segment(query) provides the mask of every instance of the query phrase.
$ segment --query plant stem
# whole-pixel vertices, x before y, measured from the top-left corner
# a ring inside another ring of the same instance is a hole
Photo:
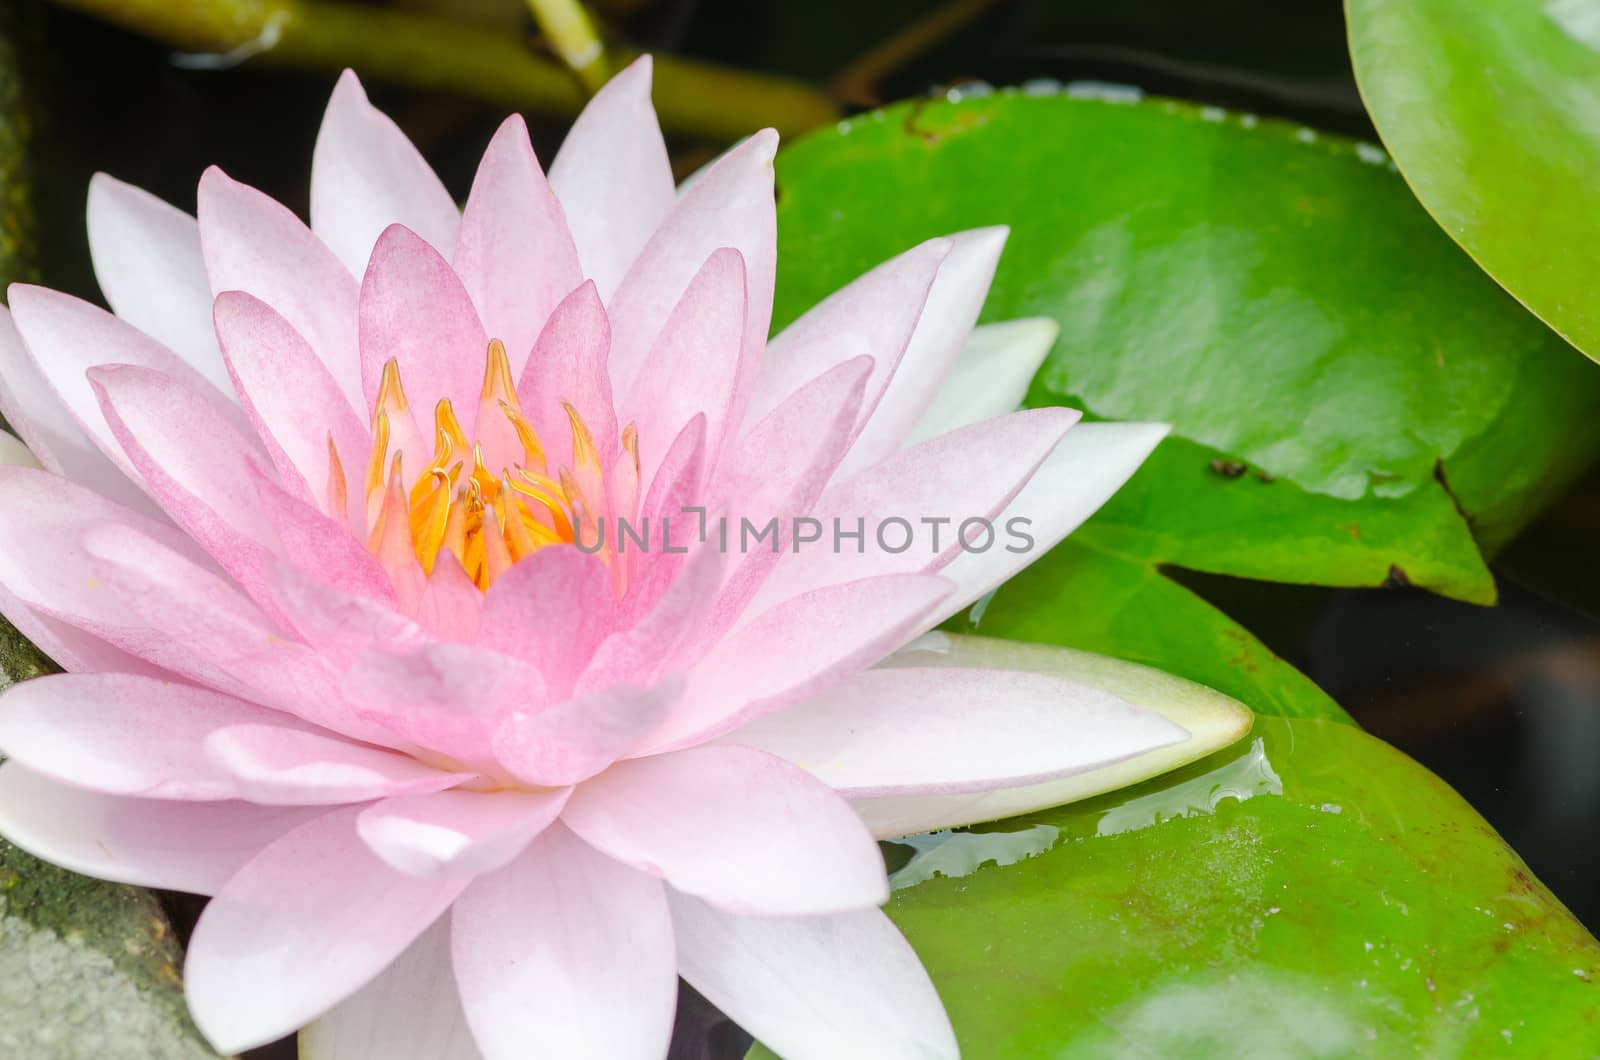
[[[993,7],[996,0],[951,0],[877,45],[842,69],[832,81],[832,94],[836,99],[857,105],[876,106],[880,104],[878,85],[883,78],[908,62],[946,40]]]
[[[312,69],[352,68],[364,76],[425,89],[451,92],[531,113],[574,116],[586,100],[569,71],[529,50],[522,41],[485,27],[381,7],[312,0],[57,0],[59,4],[93,14],[186,52],[206,56],[217,66],[249,61]],[[666,132],[729,141],[769,125],[791,136],[836,119],[838,110],[826,96],[810,86],[783,79],[656,56],[654,102]]]
[[[527,0],[535,19],[552,48],[567,66],[573,70],[589,93],[597,91],[611,75],[603,44],[588,14],[577,0]]]

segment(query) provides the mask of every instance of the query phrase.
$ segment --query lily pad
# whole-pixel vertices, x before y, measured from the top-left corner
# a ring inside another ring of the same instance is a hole
[[[922,239],[954,230],[1006,222],[1013,232],[983,315],[987,321],[1043,315],[1061,322],[1061,336],[1032,387],[1029,403],[1081,406],[1093,418],[1167,420],[1176,430],[1128,486],[1061,549],[1004,587],[976,616],[981,631],[1122,655],[1207,683],[1269,714],[1342,717],[1333,702],[1235,623],[1160,574],[1167,565],[1249,578],[1338,586],[1410,584],[1480,604],[1496,598],[1484,555],[1498,548],[1600,453],[1600,380],[1443,237],[1377,147],[1213,108],[1072,90],[902,104],[801,139],[779,156],[779,324],[788,321],[854,275]]]
[[[1407,757],[1351,726],[1318,720],[1259,717],[1247,740],[1174,773],[1122,792],[973,830],[914,837],[899,845],[890,914],[913,943],[940,992],[968,1060],[1120,1056],[1233,1057],[1587,1055],[1600,1011],[1600,946],[1459,796]]]
[[[1444,228],[1498,281],[1591,358],[1600,359],[1600,299],[1594,291],[1595,247],[1600,237],[1600,194],[1595,193],[1600,154],[1600,14],[1591,0],[1422,0],[1346,0],[1351,49],[1360,89],[1380,134],[1421,201]]]

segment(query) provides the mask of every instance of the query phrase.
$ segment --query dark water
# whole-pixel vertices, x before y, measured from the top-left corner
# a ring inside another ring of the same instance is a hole
[[[1195,576],[1180,576],[1311,676],[1370,729],[1430,767],[1471,801],[1590,928],[1600,927],[1600,847],[1591,841],[1600,822],[1600,620],[1600,572],[1582,558],[1600,536],[1600,482],[1591,479],[1526,533],[1494,564],[1504,600],[1496,609],[1475,608],[1410,590],[1326,591]],[[931,48],[855,95],[863,105],[969,79],[1001,84],[1036,78],[1108,81],[1372,137],[1348,66],[1339,0],[1211,0],[1131,0],[1095,5],[1041,1],[988,4],[954,39]],[[190,209],[198,171],[212,161],[304,212],[311,147],[331,79],[243,69],[221,74],[176,66],[163,50],[75,15],[39,7],[51,41],[43,162],[47,282],[94,296],[82,235],[82,199],[90,171],[101,167]],[[932,6],[919,0],[856,0],[850,3],[749,3],[744,0],[644,3],[625,28],[638,44],[823,80]],[[498,115],[470,103],[369,86],[435,161],[452,190],[463,191]],[[703,1001],[686,993],[674,1057],[710,1060],[742,1056],[746,1039]],[[546,158],[563,134],[559,125],[535,125],[536,146]],[[181,926],[196,910],[186,902],[174,909]],[[258,1055],[292,1058],[288,1043]]]

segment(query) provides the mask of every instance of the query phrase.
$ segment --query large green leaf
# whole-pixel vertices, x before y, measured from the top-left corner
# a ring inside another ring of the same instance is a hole
[[[1164,566],[1287,582],[1345,586],[1409,583],[1472,602],[1492,602],[1495,589],[1481,550],[1498,547],[1580,472],[1600,446],[1600,379],[1475,268],[1432,224],[1377,148],[1278,124],[1170,102],[1008,93],[974,99],[903,104],[805,138],[780,155],[779,324],[880,260],[934,234],[1002,222],[1013,227],[984,319],[1050,315],[1063,333],[1029,395],[1033,404],[1075,404],[1097,418],[1168,420],[1176,432],[1115,500],[1062,549],[1005,587],[981,613],[980,629],[1136,658],[1212,685],[1269,714],[1340,717],[1339,708],[1240,627],[1159,573]]]
[[[940,992],[968,1060],[1091,1057],[1589,1056],[1600,1024],[1600,946],[1459,796],[1407,757],[1351,726],[1317,720],[1260,718],[1245,741],[1182,770],[1119,793],[969,831],[914,837],[904,842],[889,913],[912,941]]]
[[[1594,284],[1595,248],[1600,239],[1600,121],[1600,12],[1592,0],[1346,0],[1352,56],[1362,93],[1376,126],[1413,189],[1438,221],[1495,278],[1589,356],[1600,359],[1600,300]]]

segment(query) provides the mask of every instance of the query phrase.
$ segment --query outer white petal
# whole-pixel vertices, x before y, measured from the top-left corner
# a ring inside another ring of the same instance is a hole
[[[433,924],[459,894],[465,882],[446,876],[417,877],[400,874],[369,853],[355,834],[356,806],[325,813],[271,843],[231,877],[203,913],[195,929],[185,965],[186,995],[197,1026],[216,1049],[228,1055],[270,1042],[319,1017],[372,981]]]
[[[1019,319],[975,328],[930,405],[905,442],[909,445],[1019,408],[1029,386],[1059,334],[1059,324],[1049,317]]]
[[[848,798],[975,793],[1039,783],[1079,773],[1188,740],[1187,731],[1155,712],[1138,708],[1093,686],[1054,675],[991,668],[903,667],[862,672],[821,698],[760,719],[729,735],[724,742],[756,747],[795,763]]]
[[[474,875],[500,868],[521,853],[533,839],[556,819],[569,796],[566,789],[537,792],[453,790],[387,799],[369,806],[358,818],[357,829],[364,842],[383,860],[401,872],[418,875],[444,871]]]
[[[1009,231],[1003,226],[968,231],[952,235],[953,246],[941,265],[920,318],[896,370],[849,453],[836,473],[835,481],[842,481],[898,449],[928,408],[972,330],[986,297]]]
[[[312,229],[355,277],[362,276],[379,235],[393,222],[406,225],[448,258],[454,249],[461,217],[454,201],[423,157],[395,123],[370,103],[355,73],[347,70],[339,79],[326,110],[313,155],[311,197]]]
[[[949,602],[949,613],[960,611],[1045,554],[1098,510],[1134,473],[1171,428],[1163,423],[1080,423],[1072,427],[1008,506],[992,521],[997,533],[992,547],[982,551],[961,552],[939,573],[959,586]],[[1030,546],[1010,531],[1015,525],[1033,541]]]
[[[378,978],[301,1031],[299,1038],[299,1060],[482,1060],[468,1029],[450,966],[450,921],[443,918],[425,932]]]
[[[660,882],[612,861],[558,826],[545,831],[522,856],[498,872],[478,880],[459,900],[451,916],[454,967],[469,1025],[486,1060],[522,1060],[533,1057],[567,1060],[659,1060],[668,1050],[677,992],[672,927]]]
[[[26,347],[10,311],[0,307],[0,411],[27,444],[44,468],[166,523],[166,517],[135,480],[105,454],[78,421]]]
[[[880,839],[1013,816],[1115,790],[1171,770],[1234,743],[1249,730],[1253,716],[1242,704],[1205,686],[1136,664],[1064,648],[932,632],[892,658],[886,666],[994,668],[1060,676],[1098,689],[1145,710],[1157,713],[1190,732],[1190,740],[1161,747],[1099,768],[1042,783],[968,794],[896,796],[852,800],[853,805]]]
[[[69,788],[29,772],[13,761],[0,765],[0,835],[30,853],[75,872],[117,882],[203,894],[215,894],[231,876],[268,844],[326,810],[321,807],[265,807],[239,802],[177,802],[112,796]]]
[[[751,918],[727,914],[699,900],[669,891],[668,899],[677,933],[679,973],[700,993],[785,1060],[841,1060],[846,1057],[879,1060],[952,1060],[960,1054],[949,1020],[915,952],[881,911],[867,910],[814,918]]]
[[[549,170],[549,181],[563,207],[586,275],[594,281],[603,299],[608,301],[635,258],[673,206],[676,192],[666,148],[650,99],[652,64],[646,55],[612,78],[593,98],[573,126]]]
[[[143,190],[99,172],[90,182],[87,212],[88,237],[96,276],[105,298],[117,315],[175,352],[225,395],[233,396],[233,387],[224,366],[212,324],[212,295],[201,250],[198,225],[195,218]]]

